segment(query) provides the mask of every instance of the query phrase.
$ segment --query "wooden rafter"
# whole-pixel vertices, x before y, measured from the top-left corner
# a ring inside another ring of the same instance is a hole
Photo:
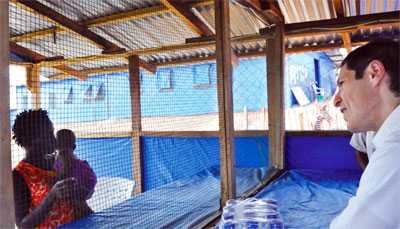
[[[342,5],[342,0],[333,0],[333,3],[332,1],[336,14],[337,18],[341,18],[345,17],[345,11],[343,3]]]
[[[122,23],[126,21],[135,20],[147,17],[162,14],[172,11],[163,5],[157,5],[149,7],[140,9],[134,9],[109,15],[99,17],[77,22],[82,25],[86,26],[89,28],[94,27],[111,24],[115,24]],[[11,37],[11,40],[18,42],[22,41],[26,41],[38,38],[45,36],[53,36],[54,32],[58,33],[62,33],[68,31],[66,28],[58,27],[54,28],[45,29],[38,31],[31,32]],[[198,0],[193,3],[187,5],[191,8],[212,4],[214,0]]]
[[[160,0],[162,4],[163,4],[182,20],[195,32],[199,35],[202,36],[210,36],[214,34],[214,32],[210,29],[209,25],[206,24],[192,12],[190,7],[177,0]]]
[[[198,63],[215,61],[216,57],[214,53],[213,55],[199,57],[195,57],[188,59],[182,59],[172,60],[167,62],[157,63],[153,62],[149,63],[158,67],[172,66],[193,64]],[[289,54],[320,51],[324,51],[341,48],[347,48],[342,44],[336,43],[334,44],[327,44],[315,46],[307,46],[286,48],[284,53]],[[92,68],[81,70],[81,73],[89,75],[102,74],[118,72],[128,72],[128,65],[120,65],[122,66],[104,67],[96,68]],[[266,54],[264,49],[262,50],[257,50],[234,54],[239,58],[247,58],[265,56]],[[62,73],[47,77],[52,80],[64,79],[66,74]],[[350,46],[354,47],[366,44],[368,42],[367,39],[363,41],[352,42]]]
[[[359,29],[368,28],[378,27],[393,26],[393,25],[398,26],[400,25],[399,17],[400,19],[400,11],[395,11],[391,12],[381,13],[374,14],[364,15],[334,19],[321,20],[317,21],[306,22],[286,24],[285,27],[285,37],[295,37],[308,36],[320,34],[335,33],[355,31]],[[260,30],[260,33],[264,33],[264,31],[268,31],[268,27]]]
[[[52,59],[54,58],[49,58],[43,55],[38,53],[19,45],[14,42],[10,42],[10,51],[19,55],[29,61],[36,64],[42,61]],[[87,75],[81,72],[62,64],[54,66],[52,66],[56,69],[68,75],[70,75],[76,77],[81,80],[85,80],[87,77]]]
[[[128,65],[119,65],[121,66],[104,67],[90,68],[78,71],[76,71],[80,74],[88,76],[98,74],[102,74],[120,72],[127,72],[128,70]],[[141,59],[139,59],[139,66],[149,72],[153,74],[155,74],[157,69],[157,65],[156,64],[147,62]],[[62,72],[63,73],[58,73],[54,75],[47,77],[51,80],[61,80],[66,78],[69,74]]]
[[[37,66],[37,65],[33,65],[27,68],[27,76],[26,81],[27,89],[31,92],[32,96],[32,99],[33,107],[36,109],[40,108],[41,104],[41,100],[40,91],[41,91],[40,84],[40,67]]]
[[[238,3],[248,8],[254,12],[256,14],[267,24],[274,24],[278,22],[282,22],[285,20],[284,19],[280,10],[279,7],[275,1],[268,1],[260,2],[260,0],[237,0],[237,4]]]
[[[207,37],[214,36],[214,31],[206,23],[196,16],[186,4],[184,4],[178,0],[161,0],[162,5],[163,4],[186,23],[192,30],[201,36],[205,36]],[[238,63],[238,58],[232,50],[232,63],[235,67]]]
[[[22,57],[27,61],[33,63],[38,63],[47,59],[46,57],[42,55],[24,47],[17,44],[18,43],[13,42],[9,42],[10,50],[10,52],[12,52]]]
[[[157,69],[157,66],[154,64],[144,61],[141,59],[139,59],[139,66],[149,72],[155,74]]]
[[[350,34],[345,32],[346,33],[341,33],[343,44],[344,48],[346,48],[347,52],[350,53],[352,51],[351,38]]]
[[[333,34],[341,32],[357,31],[357,29],[366,28],[396,26],[400,26],[400,23],[398,19],[399,11],[394,12],[350,17],[346,17],[342,20],[334,19],[324,20],[313,22],[296,23],[285,25],[285,38],[296,37],[304,37],[308,36]],[[113,59],[127,57],[131,55],[152,55],[169,52],[178,51],[191,50],[200,48],[215,47],[215,39],[208,39],[210,40],[174,45],[153,48],[149,48],[126,51],[122,53],[111,55],[105,54],[93,55],[67,59],[60,61],[42,61],[39,65],[46,66],[53,66],[63,64],[73,64],[91,61]],[[231,38],[233,44],[252,41],[260,41],[264,40],[263,36],[259,34],[251,34]],[[260,29],[260,34],[264,33],[264,29]]]
[[[278,19],[278,22],[284,22],[284,17],[281,11],[278,3],[277,0],[260,0],[260,4],[262,9],[267,15],[273,19]]]
[[[40,14],[50,19],[59,25],[69,30],[74,32],[83,37],[93,42],[103,49],[104,49],[103,53],[112,53],[124,51],[121,48],[109,41],[88,29],[88,27],[80,24],[57,12],[51,8],[35,0],[17,0],[17,2],[25,6],[30,8]]]
[[[360,0],[355,0],[356,10],[356,15],[361,15],[361,11]]]

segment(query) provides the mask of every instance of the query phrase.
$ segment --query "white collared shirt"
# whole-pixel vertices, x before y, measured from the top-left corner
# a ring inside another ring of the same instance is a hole
[[[376,134],[372,142],[376,150],[369,160],[369,163],[363,173],[360,182],[356,195],[350,199],[346,208],[331,222],[330,229],[374,229],[378,228],[391,229],[400,229],[400,106],[398,106],[388,117],[384,122]]]
[[[350,143],[350,145],[358,151],[366,153],[368,156],[368,158],[371,158],[372,155],[375,150],[374,146],[372,143],[372,141],[375,135],[375,132],[371,131],[366,132],[358,133],[353,134]]]

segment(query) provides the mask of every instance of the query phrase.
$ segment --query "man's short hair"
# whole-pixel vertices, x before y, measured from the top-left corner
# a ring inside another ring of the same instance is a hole
[[[71,147],[75,148],[75,144],[76,138],[74,132],[68,129],[62,129],[58,131],[57,131],[56,135],[57,143],[57,147]]]
[[[399,57],[400,43],[397,39],[397,41],[389,39],[379,39],[372,41],[365,45],[360,47],[349,53],[347,57],[343,61],[341,65],[342,67],[346,64],[348,69],[355,71],[355,79],[361,79],[366,68],[371,61],[376,60],[380,61],[383,65],[390,78],[390,83],[389,87],[392,92],[398,97],[400,96],[400,87],[399,83],[400,73],[400,61]]]
[[[31,143],[33,138],[38,135],[42,131],[53,131],[53,125],[47,114],[47,111],[40,109],[36,110],[30,110],[21,112],[17,115],[12,129],[13,133],[13,138],[17,144],[24,147]]]

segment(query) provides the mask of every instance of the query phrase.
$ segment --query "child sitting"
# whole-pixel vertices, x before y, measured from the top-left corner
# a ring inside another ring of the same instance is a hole
[[[57,174],[56,180],[62,180],[66,178],[72,177],[76,179],[80,187],[80,194],[76,196],[83,196],[87,201],[92,196],[97,180],[96,175],[87,162],[79,159],[74,155],[74,151],[76,147],[75,142],[76,141],[75,134],[70,130],[66,129],[62,129],[57,132],[56,137],[57,144],[56,145],[57,153],[56,160],[54,164],[54,168]],[[74,208],[75,218],[77,219],[84,217],[93,212],[87,204],[86,201],[71,201]]]

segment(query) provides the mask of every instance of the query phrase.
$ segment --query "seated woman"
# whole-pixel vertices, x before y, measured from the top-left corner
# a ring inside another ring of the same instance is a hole
[[[78,191],[80,188],[75,179],[69,178],[58,181],[54,184],[56,174],[53,169],[54,163],[54,158],[47,156],[55,151],[55,145],[56,141],[53,133],[54,129],[52,123],[48,117],[46,111],[40,109],[25,111],[17,115],[13,128],[13,138],[17,144],[23,147],[26,152],[24,159],[20,161],[13,171],[14,195],[16,223],[18,227],[25,228],[54,228],[63,224],[68,223],[74,220],[73,208],[70,202],[74,199],[85,199],[79,197],[80,193]]]

